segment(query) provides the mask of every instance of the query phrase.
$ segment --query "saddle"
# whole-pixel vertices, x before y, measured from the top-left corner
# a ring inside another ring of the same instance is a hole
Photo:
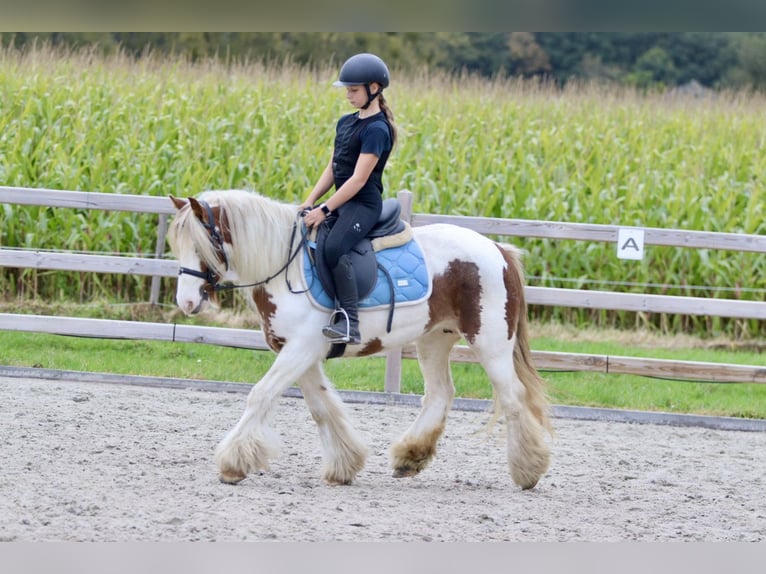
[[[413,239],[411,227],[401,219],[401,205],[395,198],[384,199],[380,217],[368,235],[357,243],[349,252],[357,284],[361,310],[364,305],[363,301],[372,294],[379,282],[379,277],[383,275],[388,285],[386,303],[389,307],[388,329],[390,332],[395,304],[395,285],[387,266],[379,262],[375,252],[405,245]],[[324,243],[331,228],[330,224],[324,223],[313,230],[306,243],[307,249],[307,260],[326,295],[333,303],[336,298],[331,271],[325,262],[324,253]],[[327,359],[342,355],[346,343],[333,343]]]
[[[368,235],[353,247],[349,253],[356,278],[359,300],[363,299],[371,293],[376,283],[378,266],[375,251],[404,244],[412,238],[411,229],[400,217],[401,213],[401,205],[395,198],[384,199],[381,214],[377,222]],[[310,255],[314,263],[317,276],[325,291],[331,298],[335,298],[334,285],[331,272],[324,259],[324,243],[331,228],[330,224],[324,223],[318,227],[314,241],[315,245],[311,250]]]

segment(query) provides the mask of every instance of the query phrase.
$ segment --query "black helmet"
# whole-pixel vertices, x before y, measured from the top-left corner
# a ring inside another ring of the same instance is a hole
[[[381,89],[387,87],[390,81],[389,71],[382,59],[375,55],[370,53],[361,53],[348,58],[341,68],[338,81],[334,82],[333,86],[367,85],[373,82],[380,84]]]

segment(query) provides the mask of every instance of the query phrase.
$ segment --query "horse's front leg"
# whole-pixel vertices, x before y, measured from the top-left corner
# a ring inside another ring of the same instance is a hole
[[[288,343],[277,356],[272,366],[259,382],[254,385],[247,398],[245,410],[238,422],[227,434],[217,447],[214,458],[219,470],[220,481],[234,485],[244,479],[249,473],[268,469],[270,460],[277,455],[279,441],[277,435],[269,425],[273,407],[286,388],[304,374],[318,359],[307,352],[301,350],[301,345]]]
[[[366,462],[368,449],[360,440],[346,414],[346,410],[338,394],[324,372],[321,362],[316,362],[297,380],[310,412],[318,427],[323,457],[323,477],[329,484],[350,484]]]

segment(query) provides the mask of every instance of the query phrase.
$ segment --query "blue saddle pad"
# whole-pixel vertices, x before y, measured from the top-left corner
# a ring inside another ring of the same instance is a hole
[[[391,288],[393,288],[395,305],[399,305],[418,302],[430,295],[431,281],[420,246],[413,238],[404,245],[385,249],[376,252],[378,264],[383,266],[391,277],[393,286],[380,268],[377,269],[377,279],[374,287],[370,294],[359,301],[359,308],[371,308],[391,305]],[[317,305],[330,309],[335,307],[334,301],[323,288],[309,254],[309,250],[305,248],[303,263],[304,278],[309,288],[308,293]]]

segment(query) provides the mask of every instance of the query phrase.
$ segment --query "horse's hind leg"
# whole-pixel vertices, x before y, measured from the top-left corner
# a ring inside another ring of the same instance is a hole
[[[407,477],[416,475],[425,468],[435,455],[437,442],[444,430],[448,412],[451,407],[455,392],[449,364],[450,351],[459,338],[456,333],[439,331],[424,335],[416,344],[418,359],[424,379],[424,393],[421,410],[416,419],[399,440],[393,444],[390,451],[394,477]]]
[[[367,448],[358,438],[348,418],[343,404],[332,384],[326,377],[320,364],[315,364],[297,381],[310,412],[318,427],[323,457],[323,477],[329,484],[350,484],[358,473],[364,466],[368,452]]]
[[[543,389],[544,383],[530,363],[528,350],[524,350],[527,339],[518,344],[516,335],[511,341],[504,341],[500,348],[495,348],[491,351],[478,345],[473,347],[494,388],[496,414],[504,415],[507,425],[507,455],[510,472],[515,483],[524,489],[533,488],[548,469],[550,460],[550,449],[545,440],[546,432],[549,428],[547,409],[547,400]]]

